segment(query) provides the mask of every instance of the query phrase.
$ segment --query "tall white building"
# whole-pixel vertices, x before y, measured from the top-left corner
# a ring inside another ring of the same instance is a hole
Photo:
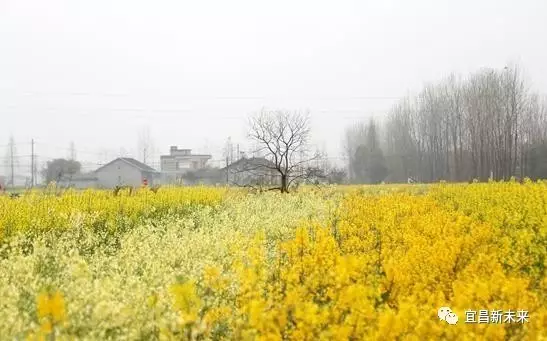
[[[180,149],[176,146],[170,146],[170,155],[164,155],[160,156],[161,170],[163,178],[167,183],[171,183],[175,182],[184,175],[190,172],[204,169],[207,165],[207,161],[213,157],[207,154],[192,154],[190,149]]]

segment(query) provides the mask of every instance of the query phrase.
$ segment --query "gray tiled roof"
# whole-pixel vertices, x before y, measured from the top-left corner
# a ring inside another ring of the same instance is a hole
[[[96,170],[94,171],[96,172],[116,161],[121,160],[127,163],[140,170],[141,171],[159,173],[155,169],[135,159],[126,157],[120,157],[102,166]]]
[[[155,169],[135,159],[131,158],[123,157],[125,158],[120,158],[120,159],[133,165],[143,171],[153,172],[157,172]]]

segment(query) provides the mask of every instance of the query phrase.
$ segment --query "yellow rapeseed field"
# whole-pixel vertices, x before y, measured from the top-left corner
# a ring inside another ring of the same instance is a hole
[[[459,340],[547,340],[547,182],[509,182],[460,184],[305,187],[294,193],[252,193],[228,188],[162,188],[155,192],[148,189],[114,194],[110,191],[68,192],[58,196],[49,191],[28,193],[18,198],[0,197],[0,340]],[[449,307],[457,319],[440,320],[440,307]]]

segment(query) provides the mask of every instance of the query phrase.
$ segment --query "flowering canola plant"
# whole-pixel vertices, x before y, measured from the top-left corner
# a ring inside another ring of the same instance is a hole
[[[22,232],[41,234],[43,231],[71,229],[75,226],[83,226],[90,229],[101,229],[113,231],[127,228],[146,218],[158,218],[169,214],[184,213],[196,205],[212,205],[219,203],[226,190],[200,187],[181,190],[174,188],[162,188],[155,192],[148,187],[139,189],[134,192],[127,189],[117,192],[102,190],[88,190],[81,192],[70,190],[60,195],[55,193],[55,188],[49,188],[45,191],[31,191],[19,199],[13,199],[5,195],[0,195],[0,241]]]
[[[189,340],[213,339],[254,340],[414,340],[435,339],[536,340],[547,339],[547,280],[545,274],[547,262],[547,184],[527,181],[522,184],[516,182],[456,184],[306,188],[288,195],[273,193],[249,194],[233,190],[198,189],[199,195],[172,188],[171,196],[179,199],[165,203],[155,216],[139,213],[153,208],[136,199],[127,210],[137,217],[133,223],[118,229],[119,219],[106,219],[113,226],[107,234],[89,224],[79,226],[66,222],[59,227],[46,223],[41,228],[25,225],[24,214],[18,222],[4,237],[0,261],[0,306],[0,333],[10,339],[54,334],[58,339]],[[526,309],[530,314],[527,323],[465,324],[465,313],[467,309],[510,310]],[[449,307],[460,317],[456,326],[439,321],[437,310],[443,306]],[[76,212],[86,206],[75,200],[51,198],[53,207],[62,201],[66,207],[55,212]],[[176,212],[167,208],[179,201],[196,203]],[[104,194],[95,193],[104,207],[117,207]],[[51,230],[57,231],[54,238],[47,233]],[[186,195],[194,199],[180,200]]]

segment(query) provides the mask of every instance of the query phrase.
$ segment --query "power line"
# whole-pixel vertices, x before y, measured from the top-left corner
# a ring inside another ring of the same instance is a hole
[[[21,158],[32,157],[32,155],[15,155],[14,158],[16,159]],[[7,156],[9,157],[0,157],[0,159],[11,159],[11,156]]]
[[[13,145],[16,146],[26,145],[30,145],[32,143],[26,142],[14,142]],[[4,145],[0,145],[0,148],[6,148],[11,146],[13,144],[8,144]]]
[[[154,110],[117,109],[86,109],[94,112],[90,113],[73,112],[69,113],[71,117],[96,117],[100,111],[108,112],[117,111],[123,111],[129,113],[125,116],[135,119],[145,119],[149,120],[154,119],[158,119],[169,120],[181,118],[180,116],[172,115],[154,115],[154,113],[168,112],[171,113],[196,113],[196,112],[210,109],[191,110],[187,109],[175,110],[177,109],[169,110]],[[357,120],[365,118],[371,115],[383,114],[387,113],[387,110],[366,111],[357,109],[340,109],[336,110],[324,109],[313,112],[332,115],[336,115],[335,120]],[[247,119],[249,115],[233,116],[211,115],[204,115],[200,114],[200,117],[204,117],[210,120],[237,120],[242,121]],[[344,113],[359,113],[361,114],[350,116],[339,116]],[[143,114],[131,113],[131,111],[145,111],[151,113]],[[61,108],[65,110],[74,110],[76,109],[65,108]],[[60,110],[48,108],[47,110]]]
[[[260,96],[238,95],[224,96],[220,95],[216,96],[184,96],[177,94],[173,94],[146,92],[146,95],[152,97],[175,97],[181,99],[206,100],[258,100],[281,99],[288,99],[331,100],[394,100],[404,98],[404,96],[367,96],[363,95],[347,96],[331,96],[313,95],[309,96],[273,95]],[[82,92],[55,92],[33,91],[22,91],[14,89],[0,89],[0,91],[5,91],[18,92],[26,96],[56,96],[95,97],[140,97],[144,94],[128,93],[104,93]]]
[[[45,142],[36,142],[34,143],[38,144],[51,148],[58,150],[69,151],[74,151],[77,153],[87,154],[92,155],[97,155],[101,156],[105,154],[110,154],[114,153],[116,154],[120,151],[114,151],[114,149],[110,148],[106,148],[105,151],[97,152],[87,150],[77,149],[70,147],[63,147],[56,144],[52,144]]]
[[[65,110],[74,110],[97,111],[104,111],[123,112],[134,113],[138,112],[161,113],[180,113],[202,111],[218,111],[218,108],[160,108],[154,107],[150,108],[136,107],[89,107],[85,108],[79,107],[70,107],[48,106],[40,109],[48,111]],[[379,111],[384,112],[387,110],[364,110],[360,108],[326,108],[324,109],[310,110],[311,113],[315,112],[330,113],[353,112],[361,112],[365,114],[372,114]],[[9,109],[15,109],[20,106],[14,104],[5,106]],[[95,115],[95,112],[90,112],[88,113],[78,113],[81,115]],[[240,116],[231,116],[234,117],[245,117],[248,115],[242,115]]]

